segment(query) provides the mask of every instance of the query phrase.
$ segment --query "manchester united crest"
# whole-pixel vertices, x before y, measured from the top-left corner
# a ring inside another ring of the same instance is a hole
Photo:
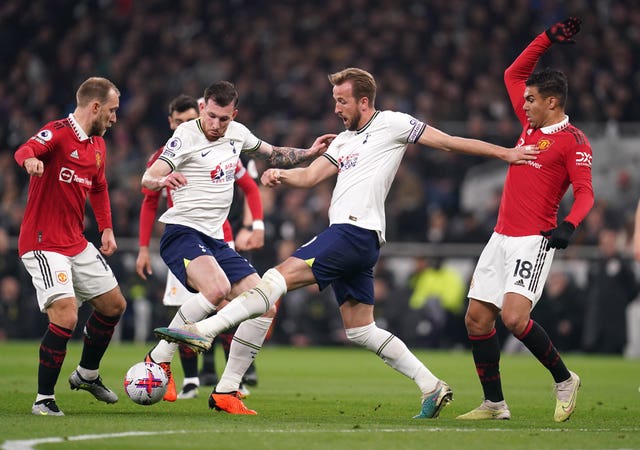
[[[537,142],[537,147],[541,152],[549,150],[554,141],[546,137],[541,139]]]
[[[99,170],[102,165],[103,161],[102,160],[102,156],[100,152],[96,152],[95,154],[96,160],[96,166]]]

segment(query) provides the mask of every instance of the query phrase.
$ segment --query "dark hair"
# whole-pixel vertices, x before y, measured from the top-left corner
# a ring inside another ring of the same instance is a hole
[[[543,98],[547,98],[551,96],[557,97],[560,107],[564,108],[568,97],[568,81],[566,75],[561,71],[549,68],[531,74],[525,82],[526,86],[532,86],[536,87]]]
[[[81,84],[76,93],[77,106],[87,106],[91,101],[96,100],[103,104],[107,102],[109,97],[109,93],[113,90],[117,96],[120,96],[120,92],[116,86],[108,79],[100,77],[90,77]]]
[[[190,96],[185,94],[181,94],[174,98],[169,104],[169,116],[174,112],[182,113],[194,108],[197,113],[199,110],[198,103],[196,99]]]
[[[374,106],[376,94],[376,83],[374,77],[368,72],[359,68],[348,68],[341,71],[328,75],[329,80],[333,86],[339,85],[350,81],[352,84],[352,93],[356,100],[364,97],[368,98],[370,106]]]
[[[239,99],[238,93],[234,85],[227,81],[218,81],[206,88],[204,92],[204,102],[207,103],[209,99],[211,99],[220,106],[225,107],[233,102],[233,106],[237,107]]]

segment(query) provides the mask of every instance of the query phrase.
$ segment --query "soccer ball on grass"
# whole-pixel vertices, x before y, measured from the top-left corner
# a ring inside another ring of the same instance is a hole
[[[142,405],[152,405],[162,400],[167,389],[168,379],[164,370],[158,364],[151,362],[139,362],[132,366],[127,372],[124,379],[124,388],[126,393],[133,402]]]

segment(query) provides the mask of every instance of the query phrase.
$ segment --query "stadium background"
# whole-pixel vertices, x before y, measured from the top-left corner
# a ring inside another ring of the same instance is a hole
[[[559,257],[555,269],[573,279],[579,301],[567,313],[586,328],[605,322],[623,331],[628,295],[589,296],[592,269],[609,261],[597,245],[605,230],[612,230],[620,261],[630,265],[630,242],[635,208],[640,194],[639,159],[640,123],[638,55],[640,51],[640,9],[635,1],[595,1],[493,0],[488,2],[383,0],[324,1],[192,0],[178,2],[117,0],[71,1],[4,1],[0,7],[0,305],[0,339],[38,338],[44,329],[44,317],[36,311],[33,289],[16,255],[16,240],[26,196],[27,177],[13,160],[13,151],[47,121],[65,116],[73,110],[75,89],[87,76],[104,75],[116,83],[122,93],[117,125],[107,133],[108,169],[115,231],[120,250],[110,261],[130,303],[120,338],[146,340],[153,324],[166,322],[159,298],[164,286],[163,264],[156,255],[154,280],[145,285],[132,270],[137,250],[138,213],[141,200],[139,183],[147,157],[169,137],[165,106],[179,92],[200,96],[205,86],[219,78],[235,82],[241,94],[238,120],[248,125],[262,139],[279,145],[308,146],[319,133],[342,131],[334,114],[327,74],[348,66],[364,67],[376,76],[379,88],[377,107],[406,111],[446,131],[512,146],[520,130],[501,80],[504,69],[535,35],[566,15],[580,15],[584,24],[575,46],[555,47],[541,62],[566,71],[570,82],[569,117],[588,134],[594,151],[594,183],[597,203],[575,236],[574,245]],[[494,224],[504,167],[499,163],[410,146],[387,202],[388,241],[378,272],[379,318],[414,346],[464,346],[463,311],[464,286],[453,302],[448,328],[441,330],[436,319],[409,323],[414,272],[426,266],[449,267],[458,275],[447,291],[466,284],[472,266]],[[312,190],[262,189],[267,229],[266,249],[251,256],[260,273],[326,226],[331,187],[330,181]],[[271,342],[299,345],[340,343],[344,341],[331,295],[306,288],[286,297]],[[622,353],[622,346],[589,347],[579,338],[565,349]],[[91,212],[87,218],[88,236],[98,239]],[[611,318],[596,314],[604,301],[619,306],[605,309]],[[620,293],[637,292],[636,282],[620,287]]]

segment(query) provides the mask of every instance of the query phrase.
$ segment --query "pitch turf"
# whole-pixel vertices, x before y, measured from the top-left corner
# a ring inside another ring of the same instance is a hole
[[[511,421],[464,422],[455,420],[456,416],[479,405],[482,393],[468,352],[417,351],[417,355],[439,376],[446,380],[454,390],[454,399],[437,420],[416,420],[411,417],[419,412],[419,394],[413,382],[396,373],[368,351],[351,348],[319,348],[297,349],[265,346],[258,360],[259,384],[245,404],[258,412],[259,416],[233,416],[209,410],[207,404],[208,388],[201,388],[200,398],[147,406],[136,405],[124,395],[122,380],[127,368],[142,359],[151,346],[120,344],[112,346],[105,357],[101,371],[104,382],[116,391],[121,400],[113,406],[99,403],[86,392],[71,391],[66,380],[78,361],[81,349],[76,341],[70,345],[57,390],[57,401],[66,417],[37,417],[30,414],[36,386],[37,342],[0,343],[0,445],[2,450],[55,449],[301,449],[503,449],[591,449],[640,448],[640,362],[613,357],[565,355],[567,364],[582,377],[583,385],[578,398],[577,411],[569,422],[558,424],[553,421],[554,401],[551,376],[529,355],[502,356],[502,372],[505,395],[512,413]]]

